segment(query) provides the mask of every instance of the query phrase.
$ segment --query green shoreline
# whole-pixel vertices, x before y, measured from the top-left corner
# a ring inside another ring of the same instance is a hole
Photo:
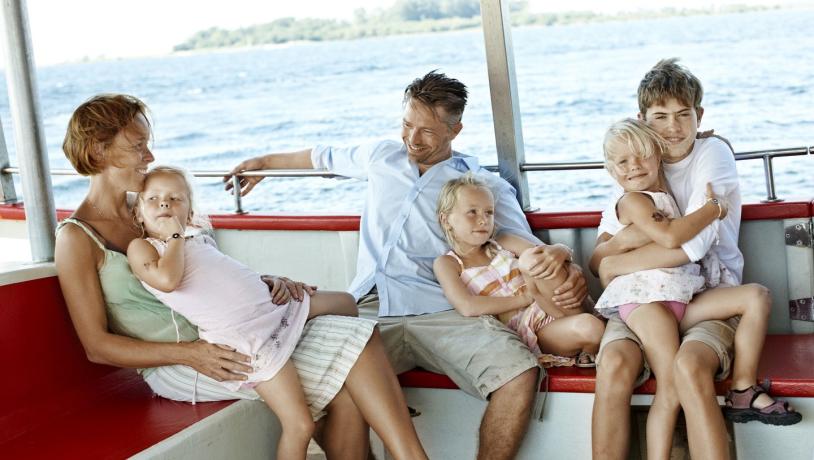
[[[313,42],[354,39],[398,35],[471,29],[481,27],[481,19],[479,14],[467,17],[446,17],[434,19],[411,20],[395,19],[396,15],[390,10],[371,16],[364,10],[357,10],[354,21],[344,21],[308,18],[304,19],[282,18],[269,23],[233,30],[228,30],[215,27],[198,32],[184,42],[174,47],[173,52],[225,49],[309,41]],[[513,26],[549,26],[596,22],[641,20],[667,17],[741,13],[781,9],[781,6],[732,5],[718,8],[690,9],[668,8],[657,10],[601,14],[590,12],[573,12],[533,14],[520,7],[511,13]]]

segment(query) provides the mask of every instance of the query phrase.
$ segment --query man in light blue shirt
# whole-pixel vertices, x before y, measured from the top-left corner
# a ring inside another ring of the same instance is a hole
[[[449,250],[436,216],[436,202],[441,189],[447,181],[473,170],[489,185],[495,198],[495,226],[499,232],[508,232],[540,244],[537,253],[541,261],[550,247],[541,243],[532,233],[511,185],[480,167],[476,158],[452,151],[451,143],[463,127],[461,120],[467,97],[467,89],[461,82],[434,71],[410,83],[405,92],[401,142],[383,141],[352,147],[338,148],[320,145],[300,152],[270,154],[245,161],[233,169],[232,174],[256,169],[326,169],[340,175],[365,180],[368,184],[365,208],[361,217],[357,272],[349,290],[360,303],[360,314],[378,319],[390,360],[397,373],[419,366],[448,376],[465,392],[490,401],[481,424],[478,457],[492,459],[511,458],[516,454],[528,425],[540,371],[536,359],[516,335],[491,316],[476,318],[462,316],[452,309],[433,273],[433,260]],[[586,294],[585,281],[580,268],[570,263],[568,279],[554,299],[562,308],[578,308]],[[245,176],[240,180],[242,194],[248,193],[262,178]]]

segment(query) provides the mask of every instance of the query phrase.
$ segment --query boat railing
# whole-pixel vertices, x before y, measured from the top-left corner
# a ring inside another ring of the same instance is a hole
[[[814,146],[750,151],[734,154],[736,161],[761,159],[763,163],[766,188],[766,197],[762,202],[778,202],[783,200],[776,195],[773,165],[772,160],[778,157],[801,156],[811,156]],[[336,178],[342,176],[326,170],[288,170],[267,170],[247,171],[233,177],[234,185],[239,190],[239,177],[283,177],[287,178],[308,177]],[[568,162],[522,163],[519,168],[522,172],[591,170],[604,169],[604,161],[584,161],[582,162]],[[223,177],[229,173],[225,170],[199,170],[190,172],[194,177],[209,178]],[[51,175],[68,176],[79,176],[73,169],[57,168],[49,170]],[[234,194],[234,213],[243,214],[242,197],[238,194]],[[20,167],[8,167],[0,169],[0,176],[20,173]],[[12,196],[0,196],[0,203],[12,203],[17,201],[12,189]],[[498,165],[489,165],[484,168],[493,172],[498,172]]]

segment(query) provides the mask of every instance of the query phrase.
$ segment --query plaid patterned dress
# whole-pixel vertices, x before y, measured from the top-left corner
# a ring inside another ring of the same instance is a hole
[[[455,258],[462,267],[461,279],[471,293],[481,296],[508,297],[520,294],[525,287],[525,283],[519,269],[517,257],[511,252],[500,247],[496,242],[492,242],[498,251],[488,265],[466,268],[460,258],[451,250],[447,254]],[[515,331],[536,357],[542,354],[538,344],[536,331],[555,319],[543,311],[535,301],[527,307],[501,314],[497,316],[506,326]]]

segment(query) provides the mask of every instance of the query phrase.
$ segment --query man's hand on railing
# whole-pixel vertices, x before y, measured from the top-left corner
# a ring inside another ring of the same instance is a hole
[[[257,157],[243,161],[230,171],[223,179],[226,191],[232,191],[234,184],[232,178],[233,176],[245,171],[261,170],[265,168],[265,164],[264,157]],[[251,177],[239,177],[240,191],[240,195],[243,196],[247,195],[264,177],[253,176]]]

